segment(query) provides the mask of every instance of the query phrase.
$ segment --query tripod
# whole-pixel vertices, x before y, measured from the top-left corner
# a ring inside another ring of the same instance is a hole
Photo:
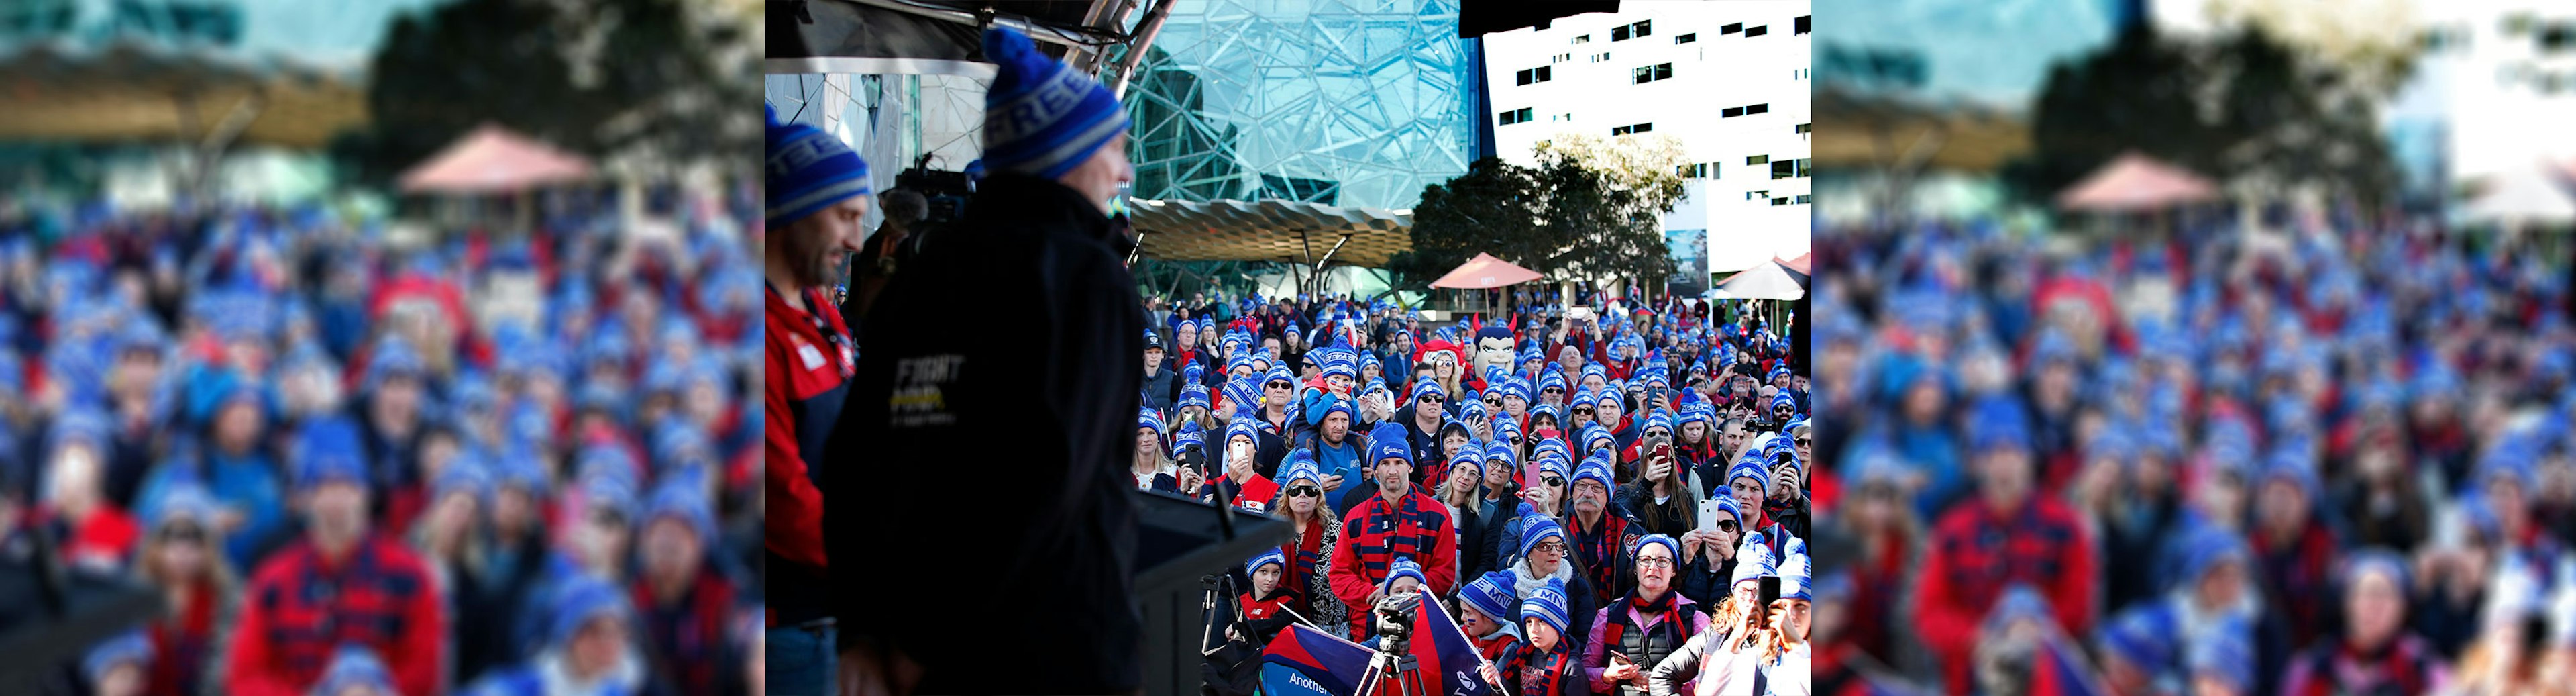
[[[1417,658],[1410,653],[1408,647],[1409,640],[1404,634],[1381,631],[1383,639],[1367,670],[1360,677],[1355,696],[1373,696],[1391,679],[1400,696],[1430,696],[1427,687],[1417,687],[1420,673]]]

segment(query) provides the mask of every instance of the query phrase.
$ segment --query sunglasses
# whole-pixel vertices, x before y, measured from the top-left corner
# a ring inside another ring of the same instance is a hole
[[[1576,414],[1585,414],[1587,415],[1593,413],[1595,409],[1582,407],[1578,407],[1571,410]]]
[[[1445,397],[1434,395],[1426,395],[1419,398],[1422,401],[1438,404],[1439,403],[1445,403]]]
[[[1317,497],[1321,495],[1321,489],[1313,486],[1292,486],[1287,489],[1287,495],[1292,498],[1299,497]]]
[[[1563,554],[1567,549],[1566,544],[1559,542],[1550,542],[1537,545],[1531,548],[1534,553],[1541,552]]]
[[[1484,403],[1491,407],[1500,408],[1503,404],[1502,399],[1497,398],[1484,399]]]
[[[1558,487],[1564,485],[1565,481],[1563,478],[1555,476],[1546,476],[1541,479],[1547,486],[1554,487]]]
[[[1813,438],[1797,438],[1794,442],[1795,445],[1801,447],[1807,447],[1813,444]]]
[[[1541,390],[1541,394],[1560,394],[1564,392],[1563,388],[1557,387],[1546,387]]]
[[[194,526],[174,526],[164,531],[162,535],[165,540],[190,544],[199,544],[204,541],[205,535],[203,530]]]
[[[1285,381],[1272,381],[1267,384],[1267,388],[1276,389],[1287,389],[1293,386],[1291,382]]]
[[[1732,533],[1738,529],[1738,523],[1731,521],[1719,521],[1716,526],[1721,530]]]

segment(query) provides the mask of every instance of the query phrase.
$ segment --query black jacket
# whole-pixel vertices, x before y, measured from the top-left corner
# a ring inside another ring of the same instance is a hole
[[[999,173],[984,182],[944,245],[929,248],[888,285],[872,308],[850,399],[827,451],[857,475],[827,477],[825,526],[835,585],[842,586],[839,636],[893,645],[923,665],[922,693],[1126,693],[1141,687],[1141,617],[1131,597],[1137,530],[1130,475],[1145,328],[1134,280],[1115,250],[1112,228],[1095,203],[1054,181]],[[1048,604],[1048,631],[1085,638],[1015,654],[1012,670],[989,669],[994,627],[1023,625],[1030,601]],[[1009,514],[961,514],[954,502],[978,481],[1005,481],[1022,494],[1010,497]],[[962,555],[984,559],[972,573],[932,567]],[[1006,310],[999,321],[963,321],[964,316]],[[984,444],[1006,437],[1008,454]]]

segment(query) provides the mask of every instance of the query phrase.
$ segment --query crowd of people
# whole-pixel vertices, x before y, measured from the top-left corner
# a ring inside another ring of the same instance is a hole
[[[762,692],[759,493],[750,484],[760,445],[754,374],[760,330],[746,191],[715,197],[658,189],[643,210],[679,223],[675,237],[645,237],[621,226],[612,193],[567,189],[546,195],[533,233],[461,230],[398,245],[380,223],[315,207],[208,205],[153,212],[25,205],[0,218],[0,572],[126,580],[160,599],[157,614],[49,674],[47,691],[104,696],[230,694],[752,694]]]
[[[1210,619],[1234,647],[1206,665],[1208,684],[1222,693],[1251,693],[1260,683],[1257,652],[1291,623],[1357,642],[1378,638],[1373,608],[1428,592],[1457,619],[1486,662],[1482,675],[1506,694],[1805,693],[1810,582],[1808,473],[1814,466],[1808,378],[1794,369],[1793,340],[1745,302],[1623,301],[1587,290],[1580,297],[1530,296],[1510,315],[1431,326],[1389,302],[1329,297],[1151,302],[1131,475],[1136,488],[1224,502],[1289,522],[1291,540],[1250,560],[1233,577],[1240,596]]]
[[[1819,542],[1853,550],[1828,583],[1852,588],[1819,610],[1815,683],[1821,694],[1881,693],[1925,684],[1945,693],[2025,693],[2046,679],[2116,694],[2276,695],[2566,692],[2576,668],[2576,523],[2575,336],[2569,330],[2568,262],[2500,234],[2352,214],[2274,211],[2244,224],[2185,216],[2153,233],[2115,238],[2008,231],[1993,222],[1883,224],[1819,235],[1819,371],[1836,376],[1816,393],[1817,408],[1836,415],[1822,449],[1838,454],[1817,476],[1820,514]]]

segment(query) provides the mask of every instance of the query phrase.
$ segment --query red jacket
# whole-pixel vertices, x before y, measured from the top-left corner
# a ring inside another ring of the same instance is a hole
[[[224,691],[239,696],[300,696],[311,690],[342,643],[356,643],[372,649],[385,662],[399,693],[437,694],[444,649],[445,615],[431,578],[420,558],[397,541],[372,533],[342,559],[327,559],[307,540],[299,540],[262,564],[251,580],[232,640]]]
[[[1969,651],[1997,599],[2011,583],[2025,583],[2045,596],[2066,635],[2091,635],[2096,566],[2089,532],[2064,504],[2036,494],[2008,519],[1992,511],[1981,499],[1971,497],[1954,506],[1937,522],[1917,586],[1913,619],[1923,641],[1941,659],[1950,693],[1968,693],[1971,659]]]
[[[1392,506],[1381,496],[1373,496],[1352,508],[1342,525],[1327,578],[1333,594],[1350,607],[1355,635],[1361,639],[1374,635],[1373,614],[1366,609],[1370,595],[1382,584],[1393,559],[1407,556],[1420,565],[1427,580],[1426,589],[1437,595],[1447,595],[1456,584],[1456,535],[1445,506],[1418,490],[1411,490]]]

